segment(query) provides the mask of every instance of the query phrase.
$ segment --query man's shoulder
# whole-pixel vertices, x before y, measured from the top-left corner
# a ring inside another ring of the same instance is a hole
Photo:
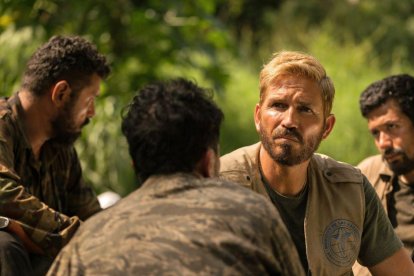
[[[255,144],[237,149],[234,151],[222,156],[220,159],[220,177],[240,184],[246,187],[250,187],[252,179],[254,178],[258,169],[257,166],[257,158],[261,143],[257,143]]]
[[[344,182],[353,183],[361,183],[362,185],[363,180],[363,176],[359,169],[349,164],[344,162],[338,161],[326,155],[317,153],[313,155],[312,160],[315,169],[321,171],[326,179],[333,183],[346,183]]]
[[[225,171],[233,169],[239,169],[243,167],[242,165],[245,164],[246,160],[249,160],[254,161],[256,158],[257,152],[259,149],[261,144],[260,142],[252,145],[239,148],[227,154],[223,155],[220,159],[221,167],[220,171]]]
[[[7,100],[9,98],[4,97],[0,97],[0,122],[4,123],[5,120],[6,122],[8,117],[9,119],[13,112],[12,109]]]
[[[258,194],[253,192],[249,189],[243,186],[238,183],[228,179],[220,177],[221,178],[205,178],[203,187],[209,187],[214,189],[214,193],[220,194],[224,198],[228,197],[233,200],[238,195],[243,198],[248,197],[260,200],[265,199]],[[240,200],[240,202],[244,202],[244,200]]]
[[[132,192],[128,195],[109,208],[100,212],[87,220],[82,226],[80,232],[83,237],[87,238],[88,235],[100,229],[104,229],[108,225],[114,224],[118,225],[134,223],[145,220],[149,223],[156,223],[152,219],[159,214],[180,217],[180,213],[186,213],[192,209],[197,209],[198,215],[201,223],[203,217],[207,219],[211,216],[222,218],[226,217],[226,214],[233,214],[229,220],[233,221],[237,221],[242,218],[253,217],[265,217],[274,216],[273,206],[262,196],[248,189],[230,181],[218,178],[192,178],[193,183],[184,183],[184,185],[178,185],[173,186],[167,183],[167,177],[163,178],[158,177],[149,180],[140,188]],[[184,180],[181,176],[178,180]],[[191,215],[187,217],[191,220]],[[167,186],[165,190],[163,186]],[[210,211],[214,209],[214,213]]]
[[[9,101],[10,99],[14,99],[15,95],[12,98],[0,97],[0,138],[3,142],[7,142],[7,140],[15,140],[15,134],[18,138],[20,135],[19,118],[18,114],[13,108]]]
[[[220,174],[232,172],[246,172],[251,170],[251,168],[257,166],[257,158],[258,152],[260,148],[261,142],[255,144],[237,149],[225,155],[220,158]]]
[[[378,155],[370,156],[362,160],[357,166],[362,172],[370,171],[374,170],[378,172],[383,170],[388,167],[387,166],[382,157],[379,153]]]
[[[7,102],[7,98],[3,97],[0,97],[0,119],[1,119],[8,114],[11,114],[11,109],[8,103]]]
[[[3,145],[5,144],[9,146],[15,143],[21,139],[21,133],[18,119],[12,108],[8,102],[8,98],[0,97],[0,141]]]
[[[384,183],[391,179],[393,173],[386,163],[380,154],[368,157],[361,161],[357,166],[361,171],[367,178],[371,184],[378,188],[380,188],[376,186],[381,183]]]
[[[126,201],[130,200],[142,203],[148,208],[156,206],[157,208],[168,200],[170,206],[179,206],[180,210],[188,208],[194,208],[198,209],[200,213],[210,214],[210,209],[213,208],[218,212],[228,213],[251,214],[250,208],[263,208],[262,214],[268,212],[268,203],[264,197],[241,185],[225,178],[211,177],[206,178],[202,177],[197,177],[191,174],[177,174],[165,176],[157,176],[149,178],[142,186],[142,187],[126,198]],[[125,201],[124,199],[117,209],[130,208],[124,205]],[[202,198],[199,197],[202,193]]]
[[[204,196],[202,200],[212,203],[220,201],[231,201],[235,203],[239,202],[244,204],[246,198],[262,200],[262,196],[259,195],[244,187],[239,184],[225,178],[213,177],[199,177],[193,174],[185,173],[178,173],[170,175],[160,175],[152,176],[143,183],[142,187],[130,195],[140,198],[141,203],[144,200],[152,201],[168,197],[178,202],[182,200],[186,201],[193,198],[195,194],[203,193]]]

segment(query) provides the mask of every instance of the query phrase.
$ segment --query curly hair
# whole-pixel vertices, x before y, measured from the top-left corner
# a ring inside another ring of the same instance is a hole
[[[407,74],[399,74],[390,76],[371,84],[361,93],[359,102],[362,115],[363,115],[366,119],[369,113],[390,99],[394,99],[398,104],[401,110],[411,121],[414,125],[414,78]]]
[[[209,147],[217,151],[220,126],[224,116],[222,112],[212,100],[212,92],[199,87],[193,82],[180,78],[164,82],[159,82],[147,85],[140,90],[124,111],[128,111],[123,116],[122,131],[126,138],[129,145],[129,152],[132,158],[137,176],[143,181],[153,174],[168,174],[178,172],[190,172],[194,170],[195,166]]]
[[[31,57],[28,62],[23,76],[22,87],[37,96],[41,96],[55,83],[61,80],[66,80],[75,92],[75,93],[85,86],[89,84],[91,76],[95,73],[103,79],[109,75],[110,69],[107,64],[106,59],[103,55],[99,53],[94,45],[85,39],[78,36],[54,36],[45,44],[40,47]]]
[[[306,77],[317,82],[320,86],[322,93],[324,111],[324,115],[327,116],[331,113],[334,99],[335,91],[334,85],[321,63],[314,57],[301,52],[291,51],[282,51],[273,54],[272,59],[266,64],[264,66],[260,73],[260,103],[262,103],[266,94],[268,87],[279,77],[285,75],[290,75]]]

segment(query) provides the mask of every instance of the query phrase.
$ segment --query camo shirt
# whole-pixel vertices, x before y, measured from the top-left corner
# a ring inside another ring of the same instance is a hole
[[[33,152],[24,131],[22,119],[24,115],[20,101],[17,95],[7,99],[0,99],[0,215],[16,220],[23,228],[29,237],[50,256],[55,256],[62,247],[66,244],[80,224],[80,219],[84,220],[101,209],[93,190],[83,182],[80,164],[75,149],[71,147],[62,147],[47,141],[43,146],[39,160],[35,160]]]
[[[82,225],[72,240],[60,253],[49,271],[49,275],[236,275],[304,275],[296,250],[284,224],[274,207],[263,197],[236,184],[213,178],[200,178],[192,174],[174,174],[149,177],[142,187],[110,208],[96,215]]]

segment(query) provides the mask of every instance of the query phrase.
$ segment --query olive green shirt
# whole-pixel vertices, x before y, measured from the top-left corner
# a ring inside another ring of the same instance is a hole
[[[42,146],[40,158],[36,160],[25,133],[23,123],[24,113],[19,99],[16,95],[8,99],[0,99],[0,215],[16,220],[23,228],[27,235],[50,256],[54,256],[66,244],[80,224],[80,219],[84,220],[101,209],[96,196],[92,188],[83,182],[81,167],[75,149],[71,146],[64,147],[49,141]]]
[[[297,253],[288,233],[275,208],[263,197],[233,183],[213,178],[202,178],[192,174],[177,174],[152,176],[137,190],[110,208],[101,212],[84,223],[70,242],[60,253],[49,271],[49,275],[291,275],[299,276],[304,274],[299,262]]]

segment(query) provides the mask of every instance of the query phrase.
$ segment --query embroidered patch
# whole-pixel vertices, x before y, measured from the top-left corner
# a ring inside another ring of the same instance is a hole
[[[355,261],[357,257],[359,251],[360,243],[360,232],[358,228],[351,221],[343,219],[337,219],[330,223],[326,228],[324,232],[323,239],[324,252],[329,261],[333,263],[338,266],[344,267],[351,266]]]

